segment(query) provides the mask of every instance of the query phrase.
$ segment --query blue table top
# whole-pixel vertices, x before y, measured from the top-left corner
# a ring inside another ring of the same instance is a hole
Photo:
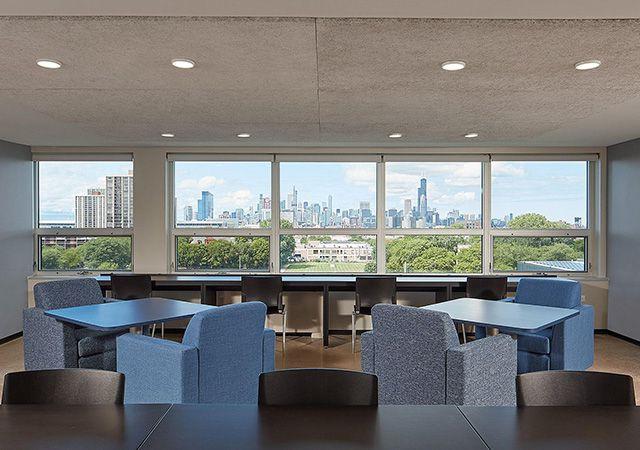
[[[578,314],[579,310],[498,301],[494,301],[469,298],[460,298],[452,300],[423,307],[423,308],[447,313],[454,321],[474,325],[497,328],[505,332],[537,332],[562,322]]]
[[[114,331],[177,319],[190,317],[199,312],[213,308],[213,306],[199,304],[182,301],[159,298],[150,298],[146,299],[121,301],[75,307],[50,310],[45,311],[45,314],[59,320],[95,330],[102,331]]]

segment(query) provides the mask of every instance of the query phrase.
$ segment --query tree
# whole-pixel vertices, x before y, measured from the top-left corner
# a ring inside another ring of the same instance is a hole
[[[295,240],[294,236],[290,235],[280,235],[280,264],[281,268],[285,267],[294,253],[295,249]],[[293,227],[292,223],[285,220],[281,220],[281,229],[292,229]]]
[[[541,214],[533,213],[527,213],[516,217],[509,222],[509,227],[513,229],[566,229],[571,228],[571,225],[563,221],[551,221]]]

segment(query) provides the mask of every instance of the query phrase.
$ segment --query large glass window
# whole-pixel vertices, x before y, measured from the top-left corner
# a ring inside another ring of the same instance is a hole
[[[300,272],[323,273],[336,272],[349,273],[376,272],[376,241],[375,236],[354,235],[283,235],[280,239],[280,248],[281,268],[282,272]]]
[[[176,227],[247,228],[269,228],[271,220],[271,196],[270,163],[261,161],[254,162],[238,161],[220,161],[212,162],[176,161],[175,166],[175,198],[174,207]]]
[[[376,228],[376,163],[365,162],[359,163],[321,162],[287,162],[280,164],[280,213],[282,221],[292,224],[293,228]]]
[[[36,247],[38,251],[38,269],[44,271],[68,271],[73,272],[98,271],[132,271],[132,238],[134,222],[133,213],[134,186],[132,161],[98,160],[79,161],[59,160],[36,162],[38,192],[36,209],[37,213]]]
[[[482,273],[482,248],[480,236],[419,235],[408,235],[406,236],[395,236],[386,238],[386,271],[391,273]]]
[[[495,161],[491,163],[492,183],[492,211],[491,222],[493,228],[536,229],[585,229],[588,225],[587,215],[588,183],[588,161]]]
[[[482,228],[481,212],[482,206],[482,162],[476,162],[387,162],[386,167],[386,203],[385,220],[387,228],[404,229],[445,228]]]
[[[179,271],[227,271],[231,272],[258,271],[269,271],[269,237],[231,236],[201,236],[197,237],[191,236],[178,236],[176,240],[176,253],[177,267]]]
[[[38,165],[38,228],[133,228],[133,163],[129,161],[40,161]]]
[[[495,272],[586,272],[587,238],[581,237],[518,237],[496,236],[494,240],[493,267]]]
[[[131,246],[132,240],[130,236],[65,236],[43,235],[39,237],[40,263],[40,270],[47,271],[128,271],[132,270],[132,250]]]

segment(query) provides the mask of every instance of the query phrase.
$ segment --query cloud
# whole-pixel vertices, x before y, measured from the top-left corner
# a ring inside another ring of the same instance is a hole
[[[491,165],[491,173],[493,177],[520,177],[525,175],[525,171],[523,167],[509,162],[494,161]]]
[[[204,176],[198,181],[198,185],[199,189],[204,190],[208,190],[212,189],[217,186],[220,186],[224,184],[224,179],[218,178],[214,176]]]
[[[358,187],[366,187],[371,192],[375,192],[376,174],[375,166],[370,164],[351,164],[346,167],[344,172],[345,178],[348,183]]]
[[[466,192],[458,192],[452,195],[446,194],[441,195],[432,199],[433,203],[444,206],[450,206],[459,205],[476,200],[476,193],[468,191]]]

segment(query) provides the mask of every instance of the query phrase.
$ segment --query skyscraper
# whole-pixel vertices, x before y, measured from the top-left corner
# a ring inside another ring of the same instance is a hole
[[[75,196],[75,228],[105,228],[106,224],[105,205],[105,193],[104,189],[87,189],[87,195],[79,195]]]
[[[427,178],[421,178],[420,182],[420,186],[418,189],[417,205],[416,205],[418,216],[426,220],[427,214]]]
[[[184,220],[187,221],[193,221],[193,207],[190,205],[188,205],[184,207]]]
[[[198,200],[197,220],[201,221],[210,219],[214,218],[214,198],[212,193],[208,191],[201,191],[201,199]]]
[[[106,228],[129,228],[133,226],[133,175],[131,170],[128,175],[106,176]]]

